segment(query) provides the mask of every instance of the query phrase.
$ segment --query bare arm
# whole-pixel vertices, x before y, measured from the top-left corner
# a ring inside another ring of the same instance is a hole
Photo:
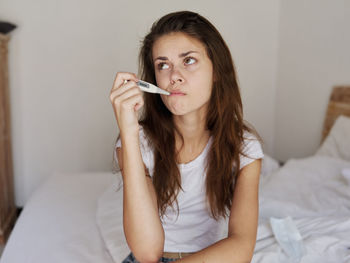
[[[126,139],[122,144],[128,147],[118,148],[117,151],[118,161],[122,170],[123,180],[123,223],[126,239],[129,247],[139,262],[158,262],[158,259],[162,256],[164,244],[164,233],[159,216],[156,195],[151,178],[146,175],[145,167],[142,160],[138,140],[130,140]]]
[[[110,94],[110,100],[111,100],[120,131],[121,138],[123,147],[116,150],[119,165],[122,170],[123,182],[123,223],[125,236],[128,244],[138,261],[145,263],[150,263],[157,262],[163,253],[164,241],[164,233],[159,216],[155,191],[151,179],[147,177],[145,171],[140,149],[139,134],[139,128],[137,112],[144,104],[143,98],[140,90],[136,84],[137,79],[135,74],[118,72]]]
[[[258,218],[258,189],[261,164],[261,160],[257,160],[243,168],[237,178],[234,193],[234,197],[231,209],[229,224],[229,232],[228,237],[196,253],[176,262],[207,263],[227,262],[238,263],[247,263],[251,261],[253,254],[256,241]]]

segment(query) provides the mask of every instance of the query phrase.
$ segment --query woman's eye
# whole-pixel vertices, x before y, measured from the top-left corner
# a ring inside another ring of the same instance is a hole
[[[189,57],[185,59],[185,63],[189,65],[194,64],[196,61],[196,59],[191,57]]]
[[[158,66],[159,71],[160,70],[167,69],[170,67],[165,63],[159,63]]]

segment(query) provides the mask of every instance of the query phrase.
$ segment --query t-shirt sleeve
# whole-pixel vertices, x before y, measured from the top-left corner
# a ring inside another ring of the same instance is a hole
[[[254,160],[263,158],[264,154],[261,145],[259,141],[253,134],[246,132],[244,135],[243,149],[243,153],[246,155],[241,154],[240,157],[240,169],[253,162]]]
[[[139,136],[140,148],[143,161],[145,166],[151,176],[153,175],[153,152],[145,135],[142,127],[140,127]],[[116,152],[116,149],[122,147],[121,138],[119,138],[116,143],[115,145],[114,154],[114,159],[115,163],[119,165]]]

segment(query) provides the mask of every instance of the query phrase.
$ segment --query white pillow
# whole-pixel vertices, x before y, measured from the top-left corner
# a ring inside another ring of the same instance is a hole
[[[259,201],[260,219],[268,219],[271,217],[276,217],[283,218],[289,216],[293,218],[325,216],[329,216],[333,215],[340,216],[350,216],[350,188],[345,180],[344,171],[350,168],[350,162],[342,159],[326,156],[311,156],[307,158],[291,159],[277,171],[272,174],[260,184]]]
[[[123,199],[122,180],[120,172],[116,176],[115,180],[105,191],[99,198],[98,203],[96,218],[98,227],[108,251],[116,263],[122,262],[122,260],[126,258],[130,251],[126,242],[123,227]]]
[[[330,132],[316,153],[316,155],[320,155],[343,159],[349,161],[350,161],[350,118],[342,115],[340,115],[336,120]]]

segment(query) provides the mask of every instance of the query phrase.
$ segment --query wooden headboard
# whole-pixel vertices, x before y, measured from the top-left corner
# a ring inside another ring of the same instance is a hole
[[[350,86],[335,86],[332,91],[329,101],[325,119],[324,124],[322,135],[322,141],[325,139],[333,125],[337,117],[340,115],[350,116]]]

